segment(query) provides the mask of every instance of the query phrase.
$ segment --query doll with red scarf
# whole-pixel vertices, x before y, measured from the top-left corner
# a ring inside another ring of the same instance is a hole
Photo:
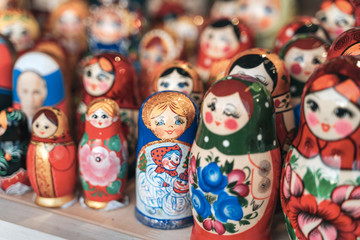
[[[251,31],[243,22],[236,18],[232,19],[221,18],[208,23],[200,34],[196,66],[197,64],[197,69],[203,81],[206,82],[209,77],[212,65],[222,60],[233,58],[238,53],[254,46],[254,39]]]
[[[360,119],[360,70],[357,65],[358,61],[355,57],[347,56],[333,59],[321,66],[311,77],[305,87],[302,97],[300,125],[298,133],[286,158],[281,180],[281,200],[286,219],[289,234],[300,239],[314,239],[318,236],[332,236],[327,239],[355,239],[360,236],[358,221],[359,200],[358,196],[360,173],[360,133],[359,129]]]
[[[95,209],[100,209],[111,210],[123,206],[122,201],[124,198],[124,193],[127,171],[127,145],[121,129],[120,110],[117,104],[114,100],[107,98],[100,98],[90,102],[86,115],[85,132],[81,140],[79,147],[79,164],[81,180],[84,192],[84,203],[89,207]]]
[[[70,135],[67,118],[65,114],[59,109],[52,107],[42,107],[34,116],[32,126],[32,134],[30,144],[28,148],[26,164],[30,183],[36,194],[35,203],[44,207],[64,207],[68,206],[74,202],[75,198],[76,171],[77,167],[76,160],[76,147]]]
[[[135,71],[132,65],[128,59],[120,54],[112,53],[103,53],[91,57],[85,61],[83,69],[82,79],[84,88],[82,99],[78,107],[76,115],[77,121],[77,137],[78,141],[81,139],[84,133],[85,115],[88,104],[93,100],[100,97],[104,97],[112,99],[117,103],[120,109],[123,133],[129,144],[130,159],[135,159],[135,152],[137,137],[137,127],[138,107],[139,95],[137,89],[137,79]]]
[[[151,227],[163,229],[173,229],[186,227],[192,224],[192,218],[187,180],[188,176],[187,172],[189,155],[191,144],[194,139],[197,128],[198,111],[195,103],[184,93],[172,91],[164,91],[155,93],[146,100],[140,109],[139,120],[139,129],[138,152],[136,174],[136,216],[139,221],[144,224]]]

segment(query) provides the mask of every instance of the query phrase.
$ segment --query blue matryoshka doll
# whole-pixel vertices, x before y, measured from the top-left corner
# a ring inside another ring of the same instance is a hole
[[[163,229],[174,229],[188,226],[193,223],[193,219],[191,211],[189,189],[187,181],[188,177],[188,161],[190,152],[190,148],[196,134],[198,122],[198,110],[196,104],[186,95],[180,92],[168,91],[164,91],[153,94],[145,101],[140,110],[138,125],[139,127],[139,137],[137,149],[136,190],[136,216],[139,221],[148,226]]]
[[[30,126],[33,117],[39,108],[43,106],[51,106],[56,107],[63,111],[67,114],[66,93],[64,74],[61,70],[60,66],[51,55],[35,51],[33,52],[29,52],[21,56],[15,63],[13,74],[13,104],[14,108],[22,110],[27,116],[29,125]]]

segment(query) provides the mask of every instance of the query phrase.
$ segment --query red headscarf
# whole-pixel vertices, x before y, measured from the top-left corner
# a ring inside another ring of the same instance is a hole
[[[177,150],[181,151],[180,147],[176,144],[174,146],[170,147],[160,147],[152,150],[151,152],[151,156],[156,165],[158,165],[158,166],[154,172],[161,173],[165,172],[171,176],[177,176],[178,174],[176,170],[166,170],[162,163],[162,158],[163,160],[164,155],[170,151]]]

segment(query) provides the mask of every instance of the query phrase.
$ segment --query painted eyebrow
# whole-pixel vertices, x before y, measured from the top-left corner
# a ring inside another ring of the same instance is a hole
[[[108,78],[107,74],[101,72],[101,73],[97,75],[100,76],[107,78],[105,79],[109,79],[109,76]]]

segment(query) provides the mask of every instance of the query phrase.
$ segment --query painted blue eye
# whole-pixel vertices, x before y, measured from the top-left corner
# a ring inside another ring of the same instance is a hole
[[[165,88],[168,88],[169,87],[169,83],[167,82],[163,82],[159,85],[162,86]]]
[[[266,8],[265,6],[265,13],[268,15],[272,14],[273,12],[272,8],[267,6]]]
[[[184,121],[180,119],[176,119],[175,121],[175,125],[180,125],[184,123]]]
[[[304,58],[301,54],[299,57],[298,55],[295,59],[295,61],[299,62],[303,62],[304,60]]]
[[[165,124],[164,120],[159,120],[161,121],[157,121],[156,124],[158,126],[164,125]]]
[[[159,57],[156,57],[156,62],[162,62],[162,60],[163,60],[161,56],[157,56]]]
[[[182,82],[178,83],[179,88],[185,88],[183,87],[188,86],[190,85],[186,82]]]
[[[121,25],[117,22],[113,22],[112,25],[114,28],[119,28],[120,26]]]

